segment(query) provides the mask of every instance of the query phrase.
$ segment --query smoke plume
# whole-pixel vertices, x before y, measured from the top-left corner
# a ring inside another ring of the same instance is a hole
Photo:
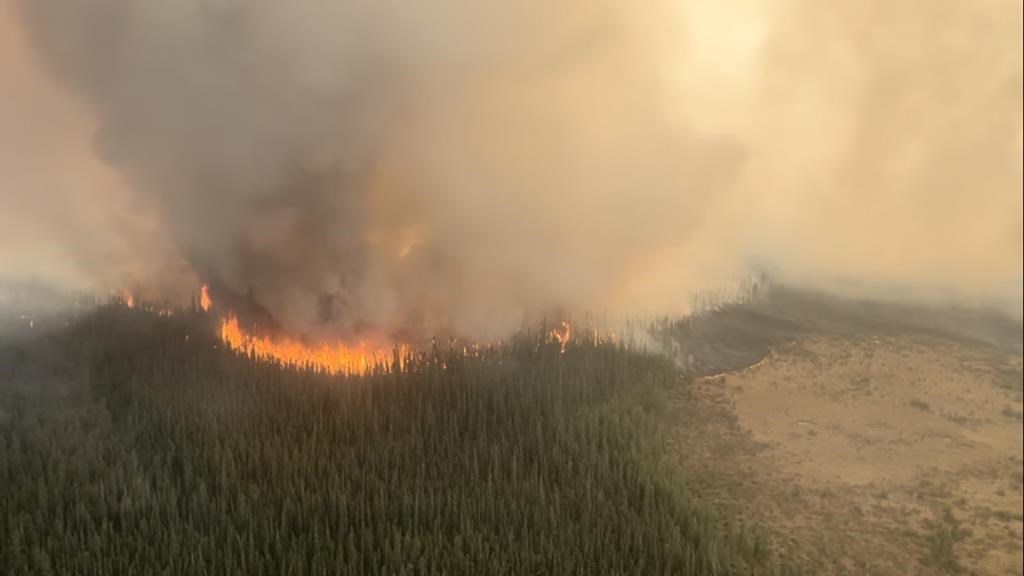
[[[0,263],[12,269],[46,269],[94,284],[131,282],[155,292],[182,293],[200,278],[239,294],[250,293],[289,330],[314,335],[448,331],[479,338],[501,335],[551,311],[684,312],[692,294],[757,268],[794,283],[860,293],[943,298],[1019,306],[1022,259],[1021,0],[911,0],[829,3],[806,0],[649,0],[338,1],[204,0],[2,0],[0,65],[15,97],[0,104],[0,226]]]

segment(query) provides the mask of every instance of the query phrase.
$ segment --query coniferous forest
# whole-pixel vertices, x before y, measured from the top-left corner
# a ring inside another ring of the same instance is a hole
[[[169,317],[110,304],[72,319],[66,327],[0,337],[0,563],[5,574],[386,575],[439,574],[551,575],[636,574],[762,574],[778,572],[758,538],[715,520],[712,512],[687,496],[686,481],[662,459],[659,416],[668,389],[687,385],[671,361],[628,344],[575,338],[563,349],[540,329],[470,355],[445,345],[382,363],[365,376],[335,376],[275,365],[224,349],[202,313],[184,312]]]

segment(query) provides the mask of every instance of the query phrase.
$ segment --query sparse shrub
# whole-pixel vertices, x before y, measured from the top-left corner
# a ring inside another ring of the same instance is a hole
[[[929,554],[927,560],[929,564],[947,574],[962,574],[963,569],[955,553],[955,545],[971,533],[967,530],[962,528],[950,509],[946,508],[939,519],[931,523],[931,529],[927,538]]]
[[[1002,411],[1002,415],[1007,418],[1018,421],[1024,420],[1024,412],[1015,409],[1011,406],[1006,406]]]
[[[932,411],[930,405],[926,402],[919,399],[913,399],[907,404],[911,407],[923,411],[928,412]]]

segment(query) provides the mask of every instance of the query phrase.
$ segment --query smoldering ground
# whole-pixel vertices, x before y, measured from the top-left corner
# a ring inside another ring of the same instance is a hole
[[[291,331],[342,336],[363,330],[452,331],[481,339],[501,334],[553,309],[670,313],[686,311],[690,295],[757,266],[798,285],[916,299],[934,297],[1019,307],[1021,267],[1021,3],[1017,0],[974,2],[909,0],[836,5],[799,0],[657,1],[322,2],[99,0],[78,3],[6,0],[4,78],[22,97],[0,108],[0,119],[17,126],[2,138],[4,220],[20,223],[2,234],[4,265],[60,271],[88,283],[135,283],[155,292],[183,291],[200,277],[253,296]]]

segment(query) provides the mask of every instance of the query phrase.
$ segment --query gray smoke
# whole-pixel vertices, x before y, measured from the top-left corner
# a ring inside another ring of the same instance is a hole
[[[756,266],[800,284],[919,297],[936,293],[980,301],[1004,300],[1021,278],[1021,10],[1019,0],[976,2],[913,0],[836,5],[802,0],[737,0],[713,6],[694,1],[491,0],[482,2],[199,0],[21,0],[7,18],[23,38],[20,68],[57,78],[42,91],[71,96],[75,130],[61,122],[55,140],[88,138],[70,157],[87,157],[112,185],[46,184],[47,191],[72,187],[83,201],[60,219],[39,209],[37,228],[77,246],[68,259],[83,277],[134,283],[170,292],[205,278],[254,297],[290,330],[312,334],[452,331],[474,337],[498,336],[552,310],[684,312],[692,295]],[[82,222],[90,214],[109,228],[90,239]]]

